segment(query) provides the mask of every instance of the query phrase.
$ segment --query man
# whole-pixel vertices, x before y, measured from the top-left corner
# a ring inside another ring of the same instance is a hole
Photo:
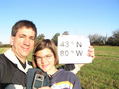
[[[21,20],[17,22],[16,22],[14,26],[12,28],[10,43],[11,44],[11,48],[6,51],[5,53],[1,54],[0,55],[0,89],[24,89],[26,86],[26,73],[30,67],[31,69],[32,67],[26,59],[28,58],[26,58],[32,50],[34,46],[34,41],[37,35],[37,29],[34,23],[30,21],[26,20]]]

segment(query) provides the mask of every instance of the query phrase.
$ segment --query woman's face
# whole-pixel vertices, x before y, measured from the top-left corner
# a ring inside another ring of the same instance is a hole
[[[52,69],[56,66],[55,65],[54,61],[55,63],[55,58],[53,53],[49,48],[45,48],[45,49],[38,51],[35,53],[36,59],[36,60],[38,67],[40,67],[44,72],[48,72],[53,70]]]

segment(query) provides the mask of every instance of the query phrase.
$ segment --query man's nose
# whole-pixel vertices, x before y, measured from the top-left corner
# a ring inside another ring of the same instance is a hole
[[[25,45],[29,46],[30,44],[30,39],[29,38],[25,38],[24,43]]]

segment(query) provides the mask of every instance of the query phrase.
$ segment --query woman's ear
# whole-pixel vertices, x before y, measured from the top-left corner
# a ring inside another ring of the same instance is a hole
[[[14,41],[14,37],[12,35],[10,38],[10,45],[13,45]]]

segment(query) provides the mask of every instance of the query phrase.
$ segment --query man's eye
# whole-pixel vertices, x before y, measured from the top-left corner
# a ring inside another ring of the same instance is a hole
[[[47,56],[45,57],[52,57],[49,55]]]
[[[49,58],[53,55],[48,55],[45,57]]]
[[[35,38],[34,37],[30,37],[31,40],[35,40]]]
[[[26,37],[22,35],[18,37],[23,38]]]

